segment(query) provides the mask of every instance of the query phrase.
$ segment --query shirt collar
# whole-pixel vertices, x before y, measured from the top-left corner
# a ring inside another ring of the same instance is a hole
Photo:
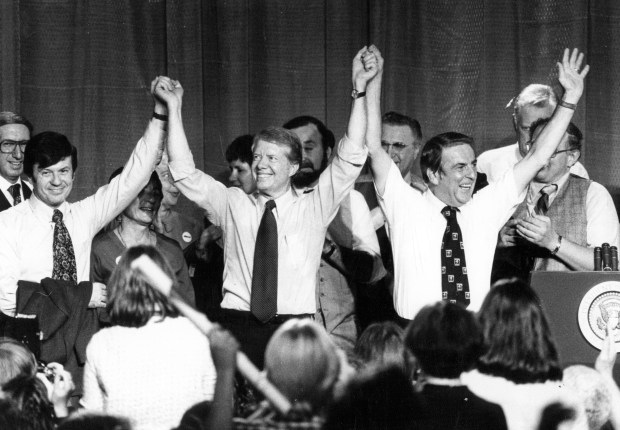
[[[294,202],[298,197],[298,192],[295,188],[291,186],[286,192],[274,200],[276,205],[275,209],[275,213],[278,218],[280,212],[284,213]],[[262,195],[257,192],[255,196],[257,202],[262,209],[269,198],[266,196]]]
[[[15,184],[10,183],[7,179],[1,176],[0,177],[0,189],[6,191],[8,191],[8,188]],[[19,179],[15,182],[20,184],[23,190],[23,184],[20,177]]]
[[[51,222],[54,210],[59,209],[63,214],[63,219],[69,212],[69,206],[66,201],[61,204],[59,208],[53,208],[49,206],[36,197],[36,196],[33,192],[31,196],[28,200],[31,209],[37,218],[38,218],[45,222]]]
[[[551,184],[543,183],[532,181],[529,186],[528,191],[527,198],[526,202],[528,206],[534,206],[539,198],[540,191],[546,186]],[[557,195],[560,189],[562,189],[566,184],[570,175],[569,171],[558,180],[552,184],[558,185],[555,191],[549,194],[549,204],[551,204]]]
[[[444,207],[451,206],[442,201],[433,194],[429,187],[424,193],[424,195],[429,203],[431,204],[434,212],[440,214]],[[454,207],[457,209],[457,213],[462,211],[465,208],[471,203],[472,199],[471,199],[466,203],[458,207]]]

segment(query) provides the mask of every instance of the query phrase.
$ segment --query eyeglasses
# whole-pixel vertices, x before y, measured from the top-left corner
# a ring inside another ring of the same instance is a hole
[[[560,150],[556,151],[552,154],[550,158],[555,158],[557,154],[561,154],[560,153],[573,151],[576,149],[563,149],[565,150]],[[528,153],[530,151],[532,147],[533,141],[528,141],[526,143],[526,147]]]
[[[4,140],[0,142],[0,152],[5,153],[13,153],[13,152],[18,144],[19,146],[21,151],[24,152],[26,147],[28,143],[28,140],[18,141],[8,140]]]

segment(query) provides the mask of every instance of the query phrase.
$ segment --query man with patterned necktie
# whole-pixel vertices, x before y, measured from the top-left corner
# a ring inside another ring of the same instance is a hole
[[[498,181],[484,188],[472,197],[477,175],[473,139],[461,133],[451,132],[441,134],[430,139],[422,149],[421,164],[423,177],[429,188],[424,194],[414,190],[403,180],[399,170],[381,147],[380,98],[381,75],[369,83],[367,91],[368,132],[366,137],[378,199],[387,219],[394,258],[394,306],[403,323],[412,319],[423,306],[441,300],[462,304],[475,311],[479,308],[490,286],[490,275],[498,232],[520,202],[529,183],[554,154],[569,123],[583,91],[583,81],[590,67],[586,66],[580,71],[584,56],[575,49],[571,55],[567,49],[559,66],[559,80],[565,91],[564,96],[549,123],[536,138],[531,151]]]
[[[29,198],[31,194],[31,187],[22,180],[24,151],[29,140],[33,129],[32,125],[27,119],[20,115],[8,111],[6,112],[0,112],[0,191],[0,212],[10,208]]]
[[[546,165],[538,171],[534,179],[529,185],[526,198],[518,207],[514,215],[501,230],[492,275],[494,279],[516,276],[528,281],[531,270],[546,271],[594,270],[593,248],[606,242],[613,246],[619,246],[619,228],[617,212],[610,194],[602,185],[574,174],[571,169],[579,160],[583,137],[581,131],[571,121],[558,147]],[[539,119],[530,126],[531,140],[535,140],[548,123],[549,119]]]
[[[75,203],[68,203],[67,199],[72,189],[77,163],[77,150],[64,135],[53,132],[45,132],[35,135],[26,146],[23,161],[25,174],[30,177],[33,185],[33,193],[29,200],[0,213],[0,311],[12,317],[16,311],[16,293],[18,281],[41,282],[45,277],[76,283],[89,280],[91,242],[94,235],[134,199],[146,184],[161,157],[168,109],[175,109],[179,99],[172,96],[173,81],[165,77],[158,77],[151,83],[151,91],[155,99],[153,117],[120,175],[109,183],[98,189],[95,194]],[[105,306],[105,285],[94,284],[89,307]]]

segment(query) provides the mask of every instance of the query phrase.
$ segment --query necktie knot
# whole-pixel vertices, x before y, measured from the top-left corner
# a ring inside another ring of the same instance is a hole
[[[11,195],[13,197],[14,205],[20,204],[21,200],[21,192],[20,194],[21,185],[18,183],[15,184],[10,186],[8,189],[11,194]]]
[[[549,184],[545,186],[540,190],[540,195],[536,205],[535,212],[540,215],[545,215],[549,209],[549,203],[550,195],[556,191],[558,187],[556,184]]]
[[[63,221],[63,215],[61,211],[57,209],[55,209],[53,213],[52,221],[55,223],[58,223]]]
[[[447,206],[442,209],[442,215],[448,220],[456,219],[456,214],[458,209],[450,206]]]
[[[276,206],[276,204],[274,200],[268,200],[265,204],[265,209],[268,210],[273,210]]]

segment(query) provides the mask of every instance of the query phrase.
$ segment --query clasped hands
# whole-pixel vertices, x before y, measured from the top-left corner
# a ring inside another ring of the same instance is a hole
[[[500,246],[515,246],[520,238],[524,239],[533,244],[551,251],[558,245],[558,235],[554,228],[552,220],[548,217],[543,215],[532,214],[522,218],[517,219],[511,218],[500,231]]]

